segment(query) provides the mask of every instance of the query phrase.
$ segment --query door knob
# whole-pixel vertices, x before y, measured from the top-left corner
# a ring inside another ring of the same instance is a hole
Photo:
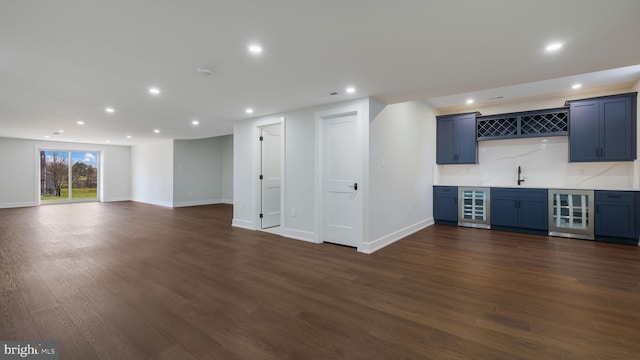
[[[359,189],[358,188],[358,184],[356,183],[353,184],[355,185],[350,185],[349,187],[354,189],[355,190]]]

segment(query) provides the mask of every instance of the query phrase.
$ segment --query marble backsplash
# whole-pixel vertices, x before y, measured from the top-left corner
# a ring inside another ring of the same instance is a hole
[[[520,165],[525,182],[520,187],[566,188],[585,189],[638,189],[640,161],[630,162],[568,163],[568,136],[506,140],[478,141],[478,165],[436,165],[434,169],[434,184],[443,185],[492,186],[517,187],[517,170]]]

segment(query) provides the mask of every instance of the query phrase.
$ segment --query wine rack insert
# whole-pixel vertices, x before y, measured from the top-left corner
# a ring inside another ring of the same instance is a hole
[[[569,107],[563,107],[561,108],[547,109],[494,115],[482,116],[477,117],[476,122],[477,140],[488,140],[551,136],[559,136],[568,135]]]

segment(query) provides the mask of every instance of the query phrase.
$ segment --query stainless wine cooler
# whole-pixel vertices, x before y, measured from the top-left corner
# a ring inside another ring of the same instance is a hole
[[[490,210],[490,189],[483,187],[459,187],[458,194],[459,204],[458,225],[461,226],[490,229]]]
[[[594,240],[594,190],[571,190],[549,189],[549,235],[554,236],[569,237]]]

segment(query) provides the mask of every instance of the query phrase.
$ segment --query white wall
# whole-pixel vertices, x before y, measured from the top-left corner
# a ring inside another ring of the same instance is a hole
[[[370,124],[370,169],[369,228],[370,250],[374,251],[433,223],[432,196],[433,174],[433,165],[435,161],[435,111],[427,103],[417,101],[386,106]]]
[[[255,218],[255,209],[253,203],[255,200],[254,189],[254,161],[253,156],[255,150],[256,132],[254,128],[253,120],[237,121],[234,126],[233,145],[233,217],[232,222],[233,226],[256,230]]]
[[[233,135],[222,136],[222,187],[221,198],[223,203],[232,204],[233,202],[233,171],[234,167],[233,162]]]
[[[223,140],[219,137],[194,140],[174,140],[173,197],[173,207],[222,203],[223,173]]]
[[[132,200],[139,202],[171,207],[173,206],[173,155],[174,144],[173,140],[166,140],[155,143],[138,145],[131,148],[131,161],[132,177],[131,175]]]
[[[170,207],[194,206],[199,205],[223,203],[231,203],[231,194],[233,190],[233,135],[191,140],[167,140],[151,144],[135,145],[132,150],[132,176],[133,200],[140,202]]]
[[[103,195],[103,201],[107,202],[114,201],[127,201],[131,200],[131,147],[127,146],[95,146],[102,152],[103,158],[102,171],[103,169],[103,185],[102,189]]]
[[[315,177],[315,112],[330,108],[331,106],[320,109],[316,108],[296,111],[286,114],[285,131],[285,157],[284,161],[285,171],[284,179],[285,186],[284,203],[282,209],[284,213],[284,233],[297,233],[297,237],[311,241],[315,240],[315,195],[314,191]]]
[[[438,165],[435,177],[435,184],[449,185],[513,186],[517,186],[517,167],[521,166],[525,182],[521,187],[560,187],[582,189],[632,189],[636,180],[638,162],[614,162],[568,163],[568,136],[505,140],[478,141],[478,165]],[[467,109],[466,111],[478,110],[484,115],[558,107],[564,106],[565,100],[621,93],[630,90],[624,90],[578,96],[540,99],[534,101]]]
[[[281,229],[281,235],[307,241],[316,241],[315,204],[314,190],[315,178],[315,113],[343,106],[360,105],[364,111],[363,118],[368,120],[369,106],[369,98],[292,111],[278,116],[246,120],[236,122],[234,128],[234,209],[233,226],[256,229],[259,202],[257,188],[257,177],[259,136],[258,127],[284,120],[284,145],[285,149],[284,164],[285,169],[284,180],[284,202],[282,208],[284,219]]]
[[[131,176],[131,148],[124,146],[100,145],[62,142],[28,140],[22,139],[0,138],[0,151],[4,156],[4,163],[5,169],[0,174],[0,208],[27,206],[37,206],[39,196],[39,151],[48,149],[55,150],[73,150],[98,152],[102,154],[102,201],[117,201],[130,200],[131,196],[130,180]]]

